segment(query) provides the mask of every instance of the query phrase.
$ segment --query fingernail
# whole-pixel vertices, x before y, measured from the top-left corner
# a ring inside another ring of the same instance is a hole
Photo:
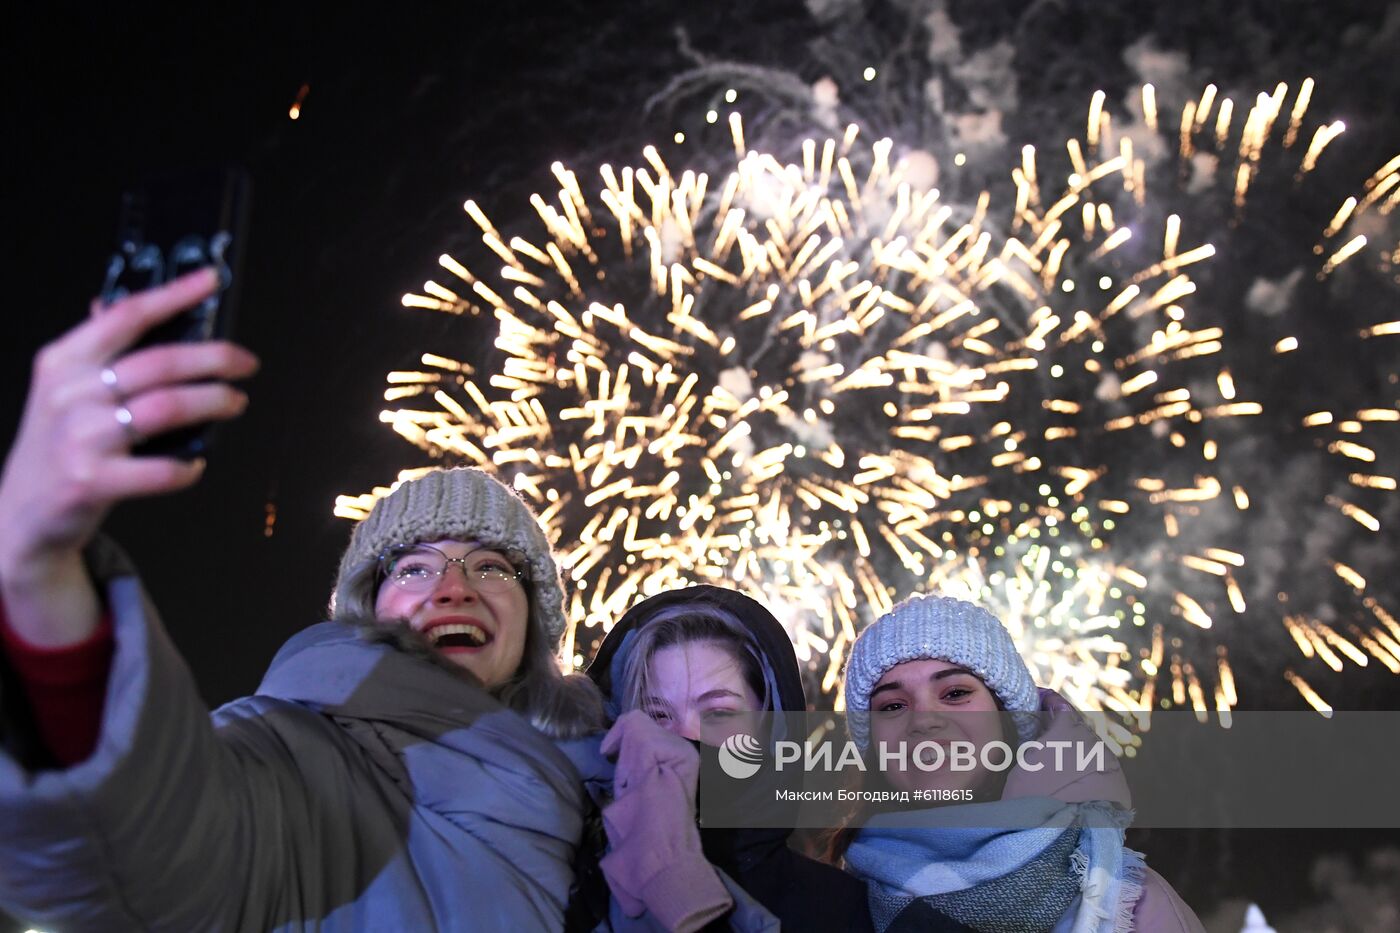
[[[200,457],[190,461],[190,468],[197,473],[202,473],[205,469],[207,465],[207,459]]]
[[[220,273],[216,266],[207,266],[188,273],[179,277],[178,281],[211,285],[219,284]]]

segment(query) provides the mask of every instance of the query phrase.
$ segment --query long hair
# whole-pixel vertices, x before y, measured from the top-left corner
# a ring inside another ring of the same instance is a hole
[[[526,717],[534,727],[551,738],[563,740],[577,738],[602,730],[606,723],[601,694],[591,680],[580,674],[564,674],[535,611],[530,590],[525,588],[530,603],[525,647],[517,670],[510,679],[488,691],[504,705]],[[426,648],[430,657],[440,657],[422,638],[403,637],[403,627],[385,625],[389,620],[379,620],[375,612],[378,578],[378,561],[371,560],[354,569],[339,588],[339,598],[333,598],[330,610],[332,619],[359,627],[372,637],[380,635],[418,654]]]
[[[613,685],[622,711],[640,708],[645,697],[649,695],[650,661],[662,648],[691,643],[712,643],[726,651],[738,665],[745,681],[760,700],[760,711],[771,711],[777,701],[765,675],[761,653],[750,632],[736,616],[725,608],[710,603],[698,602],[669,606],[639,625],[625,662],[620,683]]]

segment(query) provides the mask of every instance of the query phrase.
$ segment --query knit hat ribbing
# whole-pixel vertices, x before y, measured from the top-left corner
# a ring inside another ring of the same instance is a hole
[[[527,557],[532,618],[555,646],[565,630],[564,591],[552,549],[531,508],[512,489],[488,473],[471,467],[433,471],[405,482],[376,503],[369,516],[357,525],[340,563],[336,587],[337,604],[346,598],[342,591],[355,572],[376,559],[381,552],[392,545],[452,539],[517,550]]]
[[[1039,692],[1007,629],[987,610],[971,602],[935,595],[912,595],[865,629],[853,644],[845,673],[844,689],[848,726],[853,740],[863,752],[870,746],[869,696],[881,677],[893,667],[910,660],[938,659],[961,665],[976,674],[1011,713],[1034,714],[1039,708]],[[1014,716],[1022,741],[1034,736],[1038,724],[1034,715]]]

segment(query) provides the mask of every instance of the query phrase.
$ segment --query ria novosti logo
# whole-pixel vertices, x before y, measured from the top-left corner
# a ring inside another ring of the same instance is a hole
[[[793,763],[805,771],[839,772],[849,768],[862,772],[873,766],[880,771],[901,770],[968,772],[980,769],[994,772],[1007,771],[1014,767],[1029,772],[1046,770],[1078,773],[1107,771],[1107,748],[1100,739],[1088,743],[1064,740],[1041,741],[1033,740],[1012,745],[1002,741],[992,741],[980,746],[968,741],[881,744],[873,750],[869,762],[852,741],[844,742],[839,749],[830,741],[815,744],[792,741],[774,742],[773,768],[780,772]],[[736,733],[725,740],[719,749],[718,758],[721,768],[728,777],[741,780],[752,777],[760,770],[764,757],[764,745],[748,733]]]
[[[744,733],[737,733],[727,738],[719,749],[718,758],[721,767],[725,774],[732,778],[740,780],[750,778],[759,771],[763,755],[763,748],[759,741],[751,735]]]

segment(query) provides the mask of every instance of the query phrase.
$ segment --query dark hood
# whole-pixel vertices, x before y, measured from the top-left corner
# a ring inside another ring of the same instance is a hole
[[[604,696],[610,718],[615,719],[620,712],[613,695],[614,686],[621,678],[637,629],[661,611],[678,604],[706,604],[722,608],[736,617],[748,631],[761,656],[771,692],[776,698],[778,710],[803,713],[807,708],[800,671],[791,640],[783,626],[762,604],[740,592],[710,585],[696,585],[652,596],[633,606],[608,633],[586,673],[598,685]]]
[[[609,717],[614,720],[620,713],[613,687],[620,680],[638,629],[662,610],[680,604],[707,604],[727,610],[744,625],[760,654],[766,679],[780,711],[805,712],[807,708],[800,670],[790,637],[775,617],[759,602],[737,591],[709,585],[698,585],[657,594],[630,608],[606,636],[587,672],[603,693]],[[754,814],[760,809],[772,819],[768,828],[736,829],[701,826],[701,838],[706,859],[735,876],[748,879],[748,873],[774,858],[786,858],[786,842],[791,833],[796,804],[774,805],[775,774],[767,767],[746,782],[729,779],[717,762],[717,749],[694,743],[701,754],[701,788],[712,788],[732,813]],[[784,721],[778,717],[779,731]]]

